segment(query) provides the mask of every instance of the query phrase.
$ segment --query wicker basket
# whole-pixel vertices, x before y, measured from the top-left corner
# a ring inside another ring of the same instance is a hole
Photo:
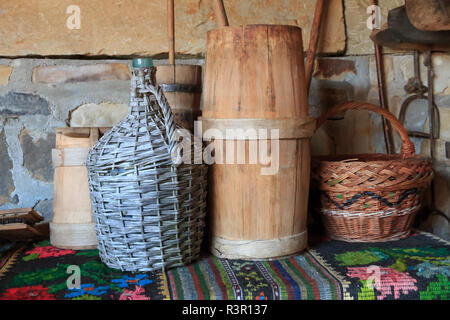
[[[312,158],[312,173],[311,182],[313,194],[317,197],[313,202],[314,211],[319,213],[330,237],[334,239],[352,242],[371,242],[397,240],[408,236],[416,213],[420,209],[424,191],[429,185],[433,177],[432,163],[429,158],[415,156],[413,144],[410,140],[407,133],[395,116],[377,106],[368,103],[352,102],[334,107],[318,119],[316,128],[336,113],[353,109],[374,111],[387,119],[400,135],[402,142],[401,155],[368,154],[362,155],[321,156]]]
[[[149,61],[144,67],[134,68],[131,81],[131,99],[129,115],[103,136],[89,153],[87,163],[91,200],[100,257],[107,266],[124,271],[145,272],[185,265],[198,257],[203,236],[204,219],[206,207],[206,181],[207,167],[192,158],[201,153],[191,152],[191,161],[180,163],[181,149],[176,137],[182,129],[175,125],[171,110],[160,88],[155,81],[155,69]],[[175,161],[171,155],[179,157]]]

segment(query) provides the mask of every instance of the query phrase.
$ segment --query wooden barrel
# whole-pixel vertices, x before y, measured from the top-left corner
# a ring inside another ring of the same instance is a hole
[[[200,108],[202,84],[202,70],[201,66],[195,65],[157,65],[156,79],[158,83],[162,88],[171,108],[177,123],[183,127],[193,132],[194,128],[194,122],[201,113]]]
[[[97,243],[92,214],[88,183],[87,170],[85,164],[88,152],[91,148],[98,140],[100,135],[110,129],[108,128],[56,128],[56,142],[55,149],[52,150],[52,159],[54,167],[54,183],[53,216],[50,225],[50,240],[52,245],[59,248],[79,250],[97,248]]]
[[[307,246],[306,223],[310,168],[310,151],[309,140],[313,133],[315,120],[308,117],[308,112],[301,29],[293,26],[265,25],[249,25],[237,27],[226,27],[208,32],[205,71],[202,124],[204,139],[210,129],[222,133],[222,138],[215,137],[215,164],[210,168],[209,195],[209,210],[211,241],[211,250],[214,255],[227,258],[254,259],[274,258],[299,252]],[[278,129],[279,135],[278,157],[274,158],[276,150],[270,150],[275,139],[271,141],[258,136],[271,152],[266,159],[260,159],[252,165],[249,160],[251,141],[255,139],[244,135],[246,160],[245,164],[230,163],[227,158],[229,138],[225,132],[230,129],[257,130],[264,129],[271,138],[271,129]],[[278,159],[278,169],[270,174],[263,174],[264,160],[270,160],[272,165]],[[222,155],[223,164],[216,163]]]

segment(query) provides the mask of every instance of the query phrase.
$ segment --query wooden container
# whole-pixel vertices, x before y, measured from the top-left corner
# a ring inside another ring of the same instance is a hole
[[[52,150],[52,159],[55,171],[54,176],[54,185],[53,216],[50,225],[50,240],[52,245],[59,248],[73,249],[77,250],[97,248],[97,243],[91,209],[91,203],[89,193],[87,172],[85,164],[88,152],[97,141],[102,132],[105,132],[110,128],[56,128],[56,142],[55,149]]]
[[[450,30],[450,20],[448,16],[450,13],[450,1],[424,0],[405,0],[405,7],[409,20],[417,29],[427,31],[441,31]]]
[[[49,226],[48,222],[42,223],[43,217],[34,211],[33,208],[20,208],[18,209],[14,209],[0,210],[0,239],[6,239],[10,241],[39,240],[48,239],[49,233]]]
[[[250,25],[237,27],[225,27],[207,32],[207,43],[202,123],[204,137],[212,127],[225,135],[227,129],[279,129],[279,169],[274,175],[263,175],[261,169],[268,166],[259,164],[249,164],[247,156],[245,164],[214,164],[210,170],[209,193],[209,212],[211,240],[211,250],[215,256],[230,258],[253,259],[273,258],[296,253],[304,249],[307,244],[306,220],[310,170],[310,152],[309,139],[313,133],[315,121],[308,117],[308,111],[301,29],[293,26],[265,25]],[[224,146],[224,160],[229,151],[227,145],[230,140],[215,139],[216,162],[220,145]],[[248,157],[250,142],[245,141],[245,152]],[[272,164],[275,159],[272,149]]]
[[[168,101],[174,115],[176,123],[193,132],[194,128],[194,122],[201,113],[200,109],[202,86],[202,70],[201,66],[193,65],[157,65],[156,79],[158,83],[162,88],[165,96]]]

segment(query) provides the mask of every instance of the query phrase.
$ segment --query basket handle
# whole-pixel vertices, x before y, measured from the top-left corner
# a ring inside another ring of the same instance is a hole
[[[401,137],[401,155],[403,159],[414,157],[415,153],[414,145],[411,141],[406,130],[396,117],[388,111],[376,105],[364,102],[348,102],[333,107],[325,113],[319,117],[316,123],[316,130],[328,119],[335,114],[343,111],[350,110],[366,110],[374,112],[379,114],[389,121]]]

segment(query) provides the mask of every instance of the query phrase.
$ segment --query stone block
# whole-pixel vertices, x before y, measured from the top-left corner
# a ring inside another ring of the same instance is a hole
[[[356,75],[357,73],[355,62],[354,60],[341,59],[329,58],[323,58],[315,60],[317,61],[314,74],[314,77],[318,80],[343,81],[348,73],[352,73]]]
[[[450,225],[449,220],[444,217],[440,215],[430,215],[425,222],[421,224],[420,229],[434,234],[441,238],[446,239],[444,240],[450,241]]]
[[[33,70],[32,81],[36,83],[54,84],[92,81],[113,80],[130,80],[130,71],[127,64],[119,63],[111,63],[109,64],[99,64],[83,65],[79,66],[75,65],[67,65],[41,66],[37,67]]]
[[[2,0],[0,26],[2,33],[0,40],[0,56],[51,55],[86,55],[91,56],[114,55],[150,55],[167,54],[168,48],[166,21],[167,15],[165,1],[134,0],[131,4],[120,0],[86,0],[70,1],[30,0],[25,4],[16,0]],[[303,29],[305,49],[309,41],[309,33],[315,7],[315,1],[293,0],[229,0],[224,2],[231,26],[238,26],[244,24],[280,24],[297,25]],[[193,55],[203,55],[205,48],[207,31],[217,27],[210,1],[196,0],[186,0],[175,3],[175,16],[176,50],[178,54]],[[330,0],[320,41],[319,52],[334,53],[345,50],[345,28],[343,14],[343,4],[341,0]],[[79,9],[79,16],[76,12],[65,13],[70,5]]]
[[[435,190],[436,208],[445,214],[450,219],[450,196],[449,198],[450,190],[450,166],[440,166],[438,165],[434,167],[435,171],[434,186]]]
[[[8,146],[7,144],[4,129],[0,133],[0,206],[10,201],[10,197],[15,188],[14,182],[12,177],[11,170],[13,169],[13,165],[12,161],[9,156],[8,151]]]
[[[55,133],[47,133],[36,130],[23,129],[20,134],[19,138],[23,154],[23,164],[32,178],[46,182],[51,182],[53,179],[53,168],[51,155],[51,151],[55,146]]]
[[[374,54],[374,46],[370,36],[371,31],[367,26],[367,21],[370,16],[367,12],[367,8],[371,5],[371,0],[345,0],[345,18],[347,37],[347,47],[346,54],[351,55]],[[378,2],[381,10],[381,21],[380,26],[387,22],[388,11],[394,8],[404,5],[404,0],[383,0]],[[384,52],[392,52],[394,51],[384,47]]]
[[[447,140],[445,141],[450,141],[450,108],[446,107],[441,107],[443,108],[439,108],[440,120],[441,125],[440,128],[440,139]]]
[[[53,211],[53,200],[52,200],[44,199],[46,200],[41,200],[34,206],[34,210],[43,217],[46,222],[51,220]]]
[[[8,66],[4,65],[0,65],[0,85],[7,85],[9,81],[10,76],[13,70],[13,67]]]
[[[0,115],[14,115],[18,116],[23,115],[50,115],[50,111],[48,102],[43,98],[38,95],[34,94],[14,92],[9,92],[5,95],[0,97]]]
[[[70,127],[110,127],[114,126],[117,122],[123,119],[128,113],[129,106],[124,104],[103,103],[97,104],[90,103],[79,106],[71,112],[70,121]]]

